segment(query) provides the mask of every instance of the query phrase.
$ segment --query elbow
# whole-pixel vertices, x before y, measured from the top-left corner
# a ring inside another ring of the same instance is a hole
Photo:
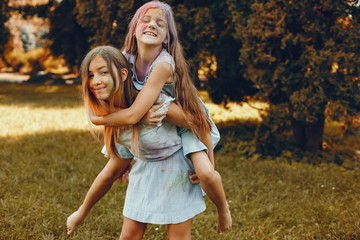
[[[133,114],[131,115],[127,118],[127,124],[130,125],[134,125],[138,123],[139,121],[140,123],[141,117],[137,116]]]
[[[109,171],[102,171],[100,174],[100,178],[102,183],[104,184],[102,185],[111,185],[117,178],[117,174],[115,172]]]

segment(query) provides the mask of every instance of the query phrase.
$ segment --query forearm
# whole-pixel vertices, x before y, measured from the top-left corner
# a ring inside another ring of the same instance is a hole
[[[114,181],[120,177],[122,173],[126,171],[130,164],[131,159],[123,159],[112,156],[102,171],[98,175],[95,179],[88,192],[84,200],[82,205],[79,210],[86,216],[94,205],[109,191]]]
[[[200,141],[204,143],[208,150],[208,156],[210,161],[215,168],[215,164],[213,148],[211,134],[209,133],[200,133]]]
[[[140,120],[142,116],[141,116],[135,112],[130,108],[126,108],[128,109],[123,109],[107,115],[103,116],[94,116],[90,117],[91,122],[96,125],[117,126],[124,126],[133,125],[140,121]]]
[[[115,179],[113,181],[108,179],[103,178],[103,173],[101,172],[96,178],[90,188],[86,195],[86,196],[82,204],[79,209],[79,210],[83,216],[87,216],[90,211],[95,204],[109,191]]]
[[[172,79],[172,69],[169,63],[159,63],[154,69],[150,75],[147,82],[142,89],[138,94],[135,100],[130,107],[101,117],[96,117],[93,119],[89,118],[93,124],[98,125],[117,126],[132,125],[138,123],[156,101],[159,95],[164,84],[168,79]]]
[[[190,129],[190,122],[192,119],[193,118],[189,115],[191,114],[185,114],[185,113],[182,108],[175,103],[173,102],[171,102],[167,112],[166,116],[163,121],[176,125],[183,128]]]
[[[193,122],[193,118],[189,113],[185,113],[180,106],[172,102],[169,107],[166,117],[165,116],[164,121],[178,126],[183,128],[190,129],[190,124],[192,120]],[[213,149],[211,134],[209,133],[200,132],[199,136],[201,143],[202,141],[207,148],[208,150],[208,155],[211,162],[214,167],[215,165]]]

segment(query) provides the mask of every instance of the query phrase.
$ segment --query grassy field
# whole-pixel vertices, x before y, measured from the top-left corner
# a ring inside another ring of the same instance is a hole
[[[24,84],[0,83],[0,239],[67,239],[65,223],[66,219],[81,203],[91,183],[107,161],[100,152],[103,145],[90,135],[84,110],[80,97],[79,89],[75,86],[43,86]],[[259,117],[256,111],[246,105],[231,104],[228,110],[210,102],[204,92],[202,96],[210,110],[214,119],[220,127],[223,136],[216,154],[217,168],[222,176],[233,218],[233,229],[219,238],[215,232],[216,221],[215,208],[206,197],[207,210],[194,218],[192,231],[194,240],[279,239],[360,239],[360,171],[358,167],[347,168],[333,164],[321,164],[314,166],[308,164],[284,161],[264,160],[258,155],[250,156],[244,153],[242,146],[249,148],[249,143]],[[122,209],[126,186],[115,183],[110,191],[94,208],[72,239],[118,239],[122,223]],[[149,225],[144,239],[166,239],[166,226]],[[359,134],[349,139],[341,140],[341,144],[354,145],[360,150]],[[326,132],[332,132],[333,125],[329,125]]]

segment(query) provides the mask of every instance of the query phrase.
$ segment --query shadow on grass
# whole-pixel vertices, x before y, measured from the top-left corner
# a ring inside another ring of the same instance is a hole
[[[69,108],[78,107],[83,105],[81,97],[80,86],[78,85],[52,85],[48,86],[40,84],[18,83],[0,83],[0,104],[4,105],[25,106],[37,107],[52,108]]]
[[[107,161],[100,152],[103,144],[93,138],[88,131],[55,131],[57,132],[41,133],[21,136],[16,138],[0,138],[0,163],[1,167],[0,176],[0,214],[1,218],[0,225],[0,239],[42,239],[66,239],[65,221],[68,216],[79,207],[86,193],[96,176],[102,169]],[[105,214],[109,217],[99,219],[102,229],[96,233],[90,232],[99,228],[93,219],[90,223],[82,237],[87,236],[91,239],[116,239],[119,234],[121,223],[122,201],[125,194],[125,186],[116,185],[100,204],[93,209],[92,218]]]

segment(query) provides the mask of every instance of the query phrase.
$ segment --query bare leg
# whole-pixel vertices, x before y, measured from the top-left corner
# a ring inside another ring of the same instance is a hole
[[[190,219],[186,221],[178,224],[169,224],[168,227],[168,239],[171,240],[191,240],[191,229],[192,219]]]
[[[231,228],[232,224],[232,220],[231,215],[226,199],[225,194],[222,183],[222,179],[220,175],[214,168],[209,159],[207,155],[204,151],[200,151],[191,154],[191,159],[193,163],[196,173],[200,181],[201,186],[210,199],[215,205],[217,209],[218,215],[218,222],[217,231],[220,235]]]
[[[138,222],[128,218],[124,217],[123,219],[123,223],[122,230],[120,237],[120,240],[141,240],[143,236],[147,226],[147,224],[145,223]]]
[[[76,211],[68,217],[66,225],[67,225],[67,234],[72,235],[77,229],[84,220],[92,208],[110,189],[114,181],[120,177],[122,173],[126,170],[130,163],[131,159],[123,159],[112,157],[108,162],[104,168],[98,175],[88,191],[82,204],[77,211]]]

